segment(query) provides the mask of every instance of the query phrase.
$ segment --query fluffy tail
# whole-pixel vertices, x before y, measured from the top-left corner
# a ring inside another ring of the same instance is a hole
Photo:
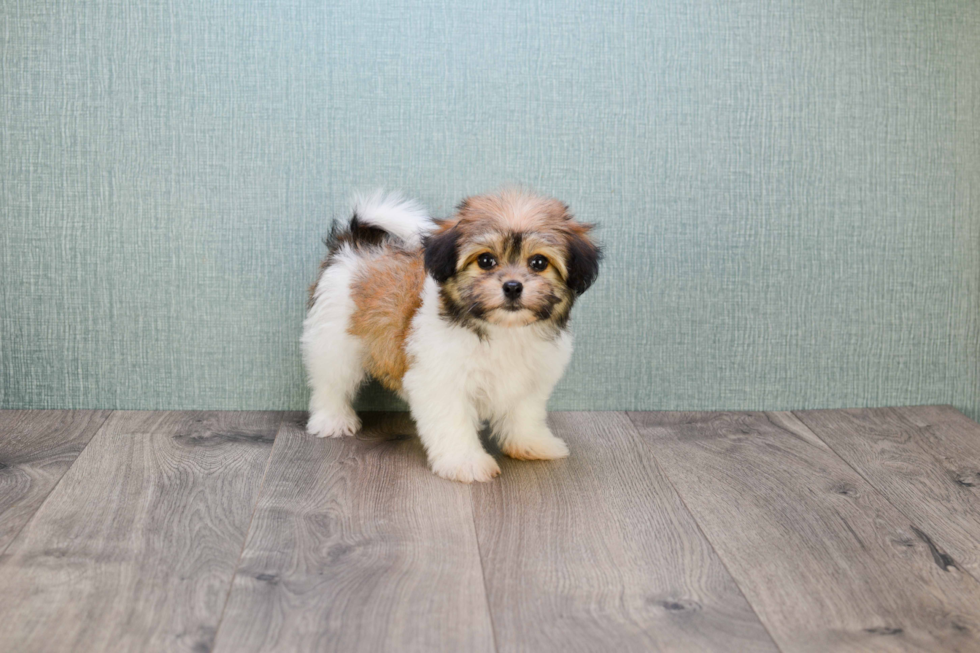
[[[434,230],[436,226],[425,210],[414,200],[406,199],[398,193],[386,193],[380,189],[366,196],[355,196],[354,206],[350,226],[351,232],[356,238],[359,231],[367,227],[381,230],[404,242],[409,247],[421,247],[422,237]]]

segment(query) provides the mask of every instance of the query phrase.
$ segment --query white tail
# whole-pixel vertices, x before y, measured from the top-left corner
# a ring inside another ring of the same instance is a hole
[[[416,201],[404,198],[400,193],[386,193],[380,189],[366,196],[359,195],[355,196],[353,212],[360,223],[379,228],[401,240],[407,245],[413,247],[421,246],[422,237],[434,230],[436,226],[425,210]]]

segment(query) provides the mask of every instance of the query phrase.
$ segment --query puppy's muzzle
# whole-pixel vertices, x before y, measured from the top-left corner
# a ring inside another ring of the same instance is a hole
[[[508,281],[502,284],[502,289],[505,296],[508,300],[517,300],[521,295],[523,288],[523,284],[520,282],[511,280],[513,281]]]

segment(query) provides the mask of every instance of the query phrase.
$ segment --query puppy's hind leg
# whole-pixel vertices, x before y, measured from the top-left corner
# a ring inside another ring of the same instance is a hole
[[[363,362],[364,351],[362,343],[347,331],[354,305],[350,293],[351,263],[341,259],[321,274],[314,297],[315,301],[305,321],[301,342],[311,393],[307,431],[319,437],[337,437],[354,435],[360,428],[360,422],[352,406],[354,395],[365,377]]]

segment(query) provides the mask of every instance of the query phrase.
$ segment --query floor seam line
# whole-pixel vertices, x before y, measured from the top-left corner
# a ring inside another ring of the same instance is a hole
[[[263,495],[266,480],[273,455],[284,425],[286,411],[279,411],[279,424],[278,424],[275,437],[265,466],[256,499],[253,507],[240,551],[236,559],[229,585],[219,618],[215,626],[215,634],[209,650],[213,651],[216,646],[217,640],[234,585],[234,581],[237,577],[243,555],[248,543],[255,515]]]
[[[683,507],[694,523],[698,531],[712,550],[750,609],[778,651],[785,652],[783,648],[773,635],[769,628],[759,614],[753,603],[749,600],[737,578],[731,571],[717,547],[708,536],[671,479],[666,469],[657,457],[650,446],[650,457],[661,472]],[[642,447],[644,438],[631,416],[631,412],[644,412],[642,411],[622,411],[638,440],[638,444]]]
[[[480,565],[481,577],[487,609],[487,613],[491,628],[491,638],[494,652],[500,653],[497,642],[496,629],[489,594],[486,572],[476,524],[475,498],[472,484],[469,488],[470,499],[471,523]],[[498,476],[497,483],[501,482]]]
[[[59,486],[63,479],[95,438],[100,434],[111,416],[117,411],[113,409],[109,409],[107,414],[93,434],[55,483],[45,495],[29,518],[17,531],[0,552],[0,556],[4,555],[11,545],[16,541],[19,536],[35,518],[55,489]]]
[[[890,497],[845,458],[813,428],[807,423],[803,419],[798,413],[806,411],[788,411],[793,415],[812,433],[817,437],[841,460],[861,478],[901,515],[906,519],[913,528],[926,525],[919,524],[891,501]],[[969,577],[976,583],[980,584],[980,578],[969,570],[964,568],[957,564],[956,568]]]

